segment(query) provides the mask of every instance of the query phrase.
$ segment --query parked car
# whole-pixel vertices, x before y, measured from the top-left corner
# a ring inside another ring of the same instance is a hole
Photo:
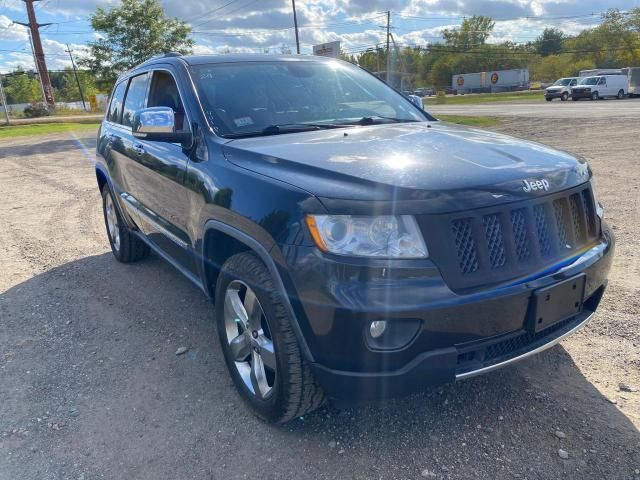
[[[419,88],[414,91],[414,95],[422,97],[435,95],[435,90],[432,88],[421,87],[423,88]]]
[[[602,76],[583,77],[576,87],[571,87],[571,94],[572,100],[576,101],[583,97],[591,100],[596,100],[610,97],[622,99],[626,96],[628,87],[628,80],[626,76],[622,75],[600,75]]]
[[[126,263],[142,260],[151,250],[174,266],[214,301],[216,331],[228,370],[240,396],[256,414],[272,422],[283,422],[311,412],[329,399],[339,405],[406,394],[448,382],[459,381],[512,363],[552,346],[588,323],[604,294],[615,244],[593,186],[591,170],[585,160],[537,143],[438,121],[374,76],[347,62],[316,56],[181,56],[170,54],[146,62],[119,77],[98,134],[96,173],[109,243],[116,260]],[[554,375],[552,366],[540,375]]]
[[[577,77],[568,77],[566,78],[562,78],[556,81],[553,85],[546,88],[545,91],[545,97],[547,101],[551,101],[556,98],[558,98],[562,101],[566,101],[570,98],[571,94],[571,87],[576,86],[580,79]]]

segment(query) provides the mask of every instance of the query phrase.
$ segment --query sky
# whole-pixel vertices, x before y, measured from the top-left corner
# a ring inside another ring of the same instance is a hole
[[[484,15],[494,17],[497,26],[489,42],[509,40],[516,42],[533,41],[545,27],[553,26],[571,34],[598,24],[602,12],[609,7],[624,10],[640,6],[639,0],[331,0],[296,0],[302,53],[312,53],[312,45],[340,40],[345,51],[356,54],[385,41],[386,10],[390,10],[393,36],[398,45],[426,45],[440,40],[442,29],[458,27],[465,16]],[[192,27],[192,36],[196,43],[195,53],[265,52],[279,53],[283,48],[296,49],[291,0],[160,0],[168,15],[188,22]],[[99,5],[107,8],[118,5],[120,0],[40,0],[35,4],[38,23],[52,23],[40,31],[49,70],[62,69],[71,65],[66,45],[77,55],[81,55],[87,43],[96,39],[97,34],[90,29],[89,17]],[[20,66],[27,70],[34,69],[27,28],[11,22],[18,21],[26,22],[26,10],[23,0],[0,0],[0,73],[5,73]]]

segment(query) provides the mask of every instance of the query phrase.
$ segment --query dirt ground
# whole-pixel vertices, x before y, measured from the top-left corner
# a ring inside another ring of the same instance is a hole
[[[92,163],[94,144],[91,134],[20,138],[0,142],[0,479],[240,479],[249,478],[272,479],[640,479],[640,328],[639,324],[640,250],[640,135],[631,135],[631,122],[613,117],[575,123],[562,120],[507,119],[497,130],[547,143],[587,157],[598,177],[598,191],[619,242],[608,291],[595,320],[583,331],[549,351],[496,372],[416,396],[343,412],[329,407],[280,427],[266,425],[244,410],[228,376],[213,332],[212,307],[200,291],[157,257],[132,265],[117,264],[108,249]],[[190,348],[185,356],[174,355],[180,345]],[[569,453],[567,460],[559,457],[559,448]]]

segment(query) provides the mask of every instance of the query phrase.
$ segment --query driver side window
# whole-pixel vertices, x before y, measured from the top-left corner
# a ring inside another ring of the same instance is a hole
[[[184,106],[175,80],[173,76],[170,72],[163,70],[158,70],[153,72],[151,87],[148,100],[147,107],[167,107],[172,108],[175,114],[175,119],[176,131],[183,131],[188,130],[188,123],[186,119]]]

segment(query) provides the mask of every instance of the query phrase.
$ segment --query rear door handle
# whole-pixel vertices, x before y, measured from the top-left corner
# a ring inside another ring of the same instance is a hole
[[[134,144],[133,146],[133,150],[135,151],[137,155],[143,155],[145,152],[143,145],[139,144]]]

